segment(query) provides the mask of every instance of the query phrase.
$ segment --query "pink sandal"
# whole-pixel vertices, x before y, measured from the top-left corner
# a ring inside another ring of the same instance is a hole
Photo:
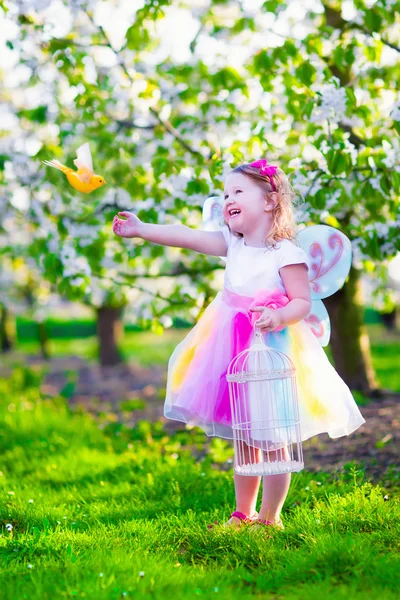
[[[277,524],[269,520],[261,519],[257,519],[252,522],[252,525],[255,529],[267,527],[271,527],[282,530],[285,528],[280,520]]]
[[[233,511],[235,512],[231,513],[230,518],[235,517],[244,523],[251,523],[253,522],[252,519],[243,513],[239,511]]]
[[[245,524],[251,524],[255,521],[240,511],[235,511],[231,513],[230,518],[227,523],[223,524],[228,527],[230,526],[234,526],[239,527]],[[235,518],[239,520],[239,523],[234,522],[231,518]]]
[[[256,519],[258,520],[254,521],[254,524],[262,524],[266,526],[269,526],[274,525],[273,522],[268,520],[268,521],[264,519]]]

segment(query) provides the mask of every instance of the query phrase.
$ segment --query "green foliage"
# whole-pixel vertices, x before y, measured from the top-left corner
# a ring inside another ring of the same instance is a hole
[[[341,2],[321,6],[321,11],[307,10],[303,18],[308,32],[301,40],[291,35],[273,37],[261,17],[284,14],[291,6],[280,0],[267,0],[255,14],[241,2],[209,1],[194,9],[179,1],[149,0],[120,25],[120,38],[113,39],[112,30],[96,21],[97,0],[64,7],[71,10],[71,27],[62,37],[54,38],[46,13],[38,6],[8,12],[6,17],[19,34],[8,40],[8,49],[18,58],[16,73],[29,73],[20,84],[6,81],[6,104],[16,118],[14,130],[4,133],[7,148],[0,157],[0,182],[5,189],[7,219],[12,219],[24,242],[17,245],[10,233],[2,247],[11,258],[22,257],[32,269],[32,256],[39,274],[51,288],[72,299],[94,304],[130,306],[134,289],[136,319],[161,332],[161,317],[178,311],[188,320],[207,305],[218,285],[213,268],[219,259],[159,246],[152,248],[138,240],[124,241],[111,232],[111,220],[118,210],[131,210],[145,221],[153,223],[184,223],[196,228],[201,225],[201,207],[207,195],[221,193],[224,170],[258,156],[272,156],[290,176],[295,189],[304,199],[298,218],[304,224],[328,222],[342,229],[356,245],[364,264],[383,264],[400,249],[399,222],[400,177],[396,144],[400,129],[396,107],[397,65],[387,62],[383,51],[390,38],[386,29],[396,22],[396,10],[382,2],[370,6],[356,1],[357,20],[346,22]],[[75,192],[59,171],[42,167],[41,160],[55,158],[72,167],[77,146],[90,141],[96,172],[104,176],[108,185],[86,197]],[[173,24],[180,10],[197,21],[193,39],[188,42],[188,54],[179,56],[165,48],[160,31],[161,20]],[[164,295],[162,273],[169,273],[180,261],[190,273],[177,276]],[[29,196],[27,209],[15,208],[15,195],[22,190]],[[190,299],[179,304],[183,282],[191,287]],[[152,269],[151,285],[141,282],[139,275]],[[14,152],[13,137],[21,138],[20,151]],[[387,103],[391,96],[394,104],[389,119]],[[150,298],[142,290],[159,291]],[[234,49],[241,48],[242,56],[237,58]],[[17,88],[24,86],[23,100]]]
[[[34,122],[40,123],[42,124],[46,122],[47,118],[47,114],[48,106],[42,105],[34,109],[28,110],[27,109],[19,111],[18,114],[19,117],[27,119]]]

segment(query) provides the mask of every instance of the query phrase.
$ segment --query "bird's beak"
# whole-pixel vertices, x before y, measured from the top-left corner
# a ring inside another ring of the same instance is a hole
[[[104,179],[103,181],[104,185],[107,184],[107,183]]]

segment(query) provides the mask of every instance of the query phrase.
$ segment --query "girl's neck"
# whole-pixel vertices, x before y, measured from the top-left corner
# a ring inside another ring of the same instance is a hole
[[[245,246],[250,247],[261,248],[265,248],[266,244],[264,239],[261,243],[256,244],[254,243],[246,242],[245,238],[243,236],[243,242]]]
[[[242,234],[243,238],[244,245],[251,247],[265,248],[266,244],[266,240],[268,233],[270,229],[270,226],[265,227],[265,225],[254,231]]]

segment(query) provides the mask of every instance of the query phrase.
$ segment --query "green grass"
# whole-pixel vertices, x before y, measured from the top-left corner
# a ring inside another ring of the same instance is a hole
[[[373,366],[376,371],[379,383],[383,387],[400,393],[399,355],[400,357],[400,332],[387,332],[381,325],[372,325],[368,327],[372,352],[372,360]]]
[[[96,322],[93,311],[87,306],[80,306],[81,316],[76,317],[66,314],[64,309],[60,310],[47,312],[46,317],[44,321],[47,333],[50,338],[64,339],[75,338],[83,338],[96,335]],[[17,337],[20,342],[25,342],[35,340],[38,334],[37,330],[38,326],[36,322],[24,315],[20,315],[16,317],[15,322]],[[366,307],[364,313],[364,319],[367,324],[372,324],[381,323],[380,314],[370,307]],[[174,317],[173,321],[175,328],[190,327],[190,323],[178,317]],[[126,323],[124,326],[125,332],[143,331],[138,325]]]
[[[123,337],[121,345],[121,351],[124,359],[134,361],[144,366],[150,366],[156,364],[167,364],[168,359],[176,345],[181,341],[188,331],[183,329],[173,329],[171,330],[166,330],[162,336],[157,335],[151,332],[136,332],[126,333]],[[50,355],[55,357],[66,356],[78,356],[93,361],[98,361],[98,351],[97,338],[95,336],[79,339],[60,339],[50,340],[49,345]],[[29,341],[25,342],[19,342],[17,349],[24,355],[37,355],[39,351],[38,343],[34,341]]]
[[[160,424],[139,423],[133,430],[115,422],[102,430],[88,415],[71,413],[63,401],[43,399],[38,392],[39,376],[24,368],[16,368],[9,382],[0,379],[0,444],[1,448],[0,505],[0,593],[2,600],[73,598],[97,599],[142,598],[235,598],[336,599],[397,598],[400,563],[400,493],[398,487],[387,490],[363,480],[362,470],[348,464],[343,475],[313,474],[304,471],[294,476],[283,514],[285,531],[225,530],[213,521],[224,522],[235,505],[231,465],[227,462],[232,454],[229,444],[219,438],[213,442],[209,453],[202,462],[195,462],[190,448],[204,446],[204,436],[195,428],[168,438]]]

